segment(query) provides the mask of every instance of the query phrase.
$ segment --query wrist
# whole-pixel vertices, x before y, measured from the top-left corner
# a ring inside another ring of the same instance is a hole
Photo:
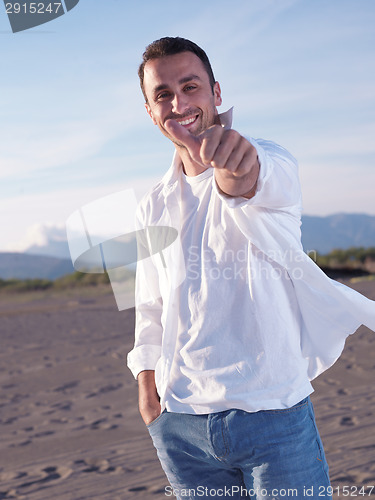
[[[152,370],[145,370],[140,373],[137,378],[138,382],[139,406],[144,407],[152,406],[159,402],[160,398],[157,391],[155,380],[155,372]]]

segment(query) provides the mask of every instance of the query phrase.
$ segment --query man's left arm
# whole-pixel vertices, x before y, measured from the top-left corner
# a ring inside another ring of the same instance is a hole
[[[236,131],[231,129],[226,129],[219,125],[214,125],[197,136],[193,135],[175,120],[168,120],[165,125],[169,132],[185,146],[192,160],[202,167],[211,167],[215,169],[215,183],[219,194],[223,195],[228,205],[233,208],[247,204],[274,210],[281,210],[299,218],[301,211],[301,191],[298,173],[298,166],[294,157],[285,149],[273,142],[248,140]]]

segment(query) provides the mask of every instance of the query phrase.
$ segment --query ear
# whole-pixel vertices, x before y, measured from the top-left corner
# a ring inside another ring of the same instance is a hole
[[[220,106],[222,103],[221,90],[219,82],[215,82],[213,89],[214,92],[215,106]]]
[[[145,103],[145,107],[148,114],[152,120],[155,125],[157,124],[154,118],[150,107],[148,103]]]

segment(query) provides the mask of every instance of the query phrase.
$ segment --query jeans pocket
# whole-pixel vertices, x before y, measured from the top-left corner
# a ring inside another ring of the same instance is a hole
[[[167,411],[165,408],[162,413],[152,421],[148,424],[146,424],[146,428],[149,429],[154,426],[154,424],[158,423],[162,418],[165,413],[167,413]]]

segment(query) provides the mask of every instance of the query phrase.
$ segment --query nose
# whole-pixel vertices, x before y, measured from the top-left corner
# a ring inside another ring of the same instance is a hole
[[[178,92],[177,91],[174,95],[172,102],[172,112],[178,114],[182,114],[187,110],[189,106],[187,97],[184,93]]]

